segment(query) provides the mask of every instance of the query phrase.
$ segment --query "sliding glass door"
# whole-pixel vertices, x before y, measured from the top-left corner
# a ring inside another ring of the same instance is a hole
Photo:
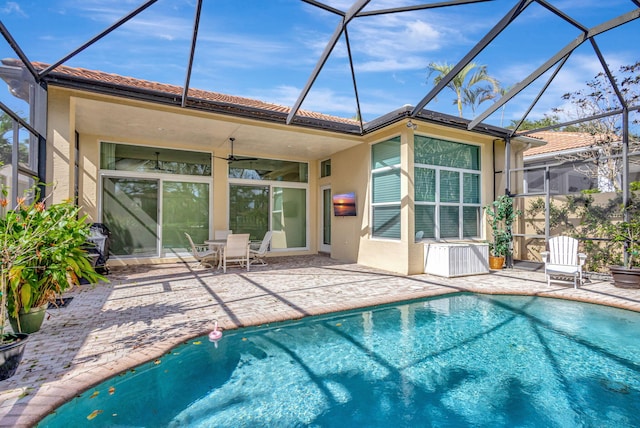
[[[272,190],[272,242],[271,246],[273,249],[298,248],[302,248],[306,247],[306,230],[307,226],[306,217],[306,189],[295,188],[273,187]]]
[[[106,177],[103,180],[103,222],[108,225],[112,235],[110,249],[114,255],[125,255],[145,257],[158,255],[158,198],[159,180],[128,178]]]
[[[229,164],[229,228],[235,233],[249,233],[252,240],[261,240],[267,231],[272,230],[271,250],[284,249],[308,249],[307,237],[308,233],[307,209],[308,181],[308,164],[304,162],[259,158],[244,159],[239,157]]]
[[[269,186],[235,185],[230,185],[229,224],[229,228],[236,233],[250,233],[250,240],[261,240],[269,229]]]
[[[201,183],[170,181],[162,181],[162,249],[164,253],[171,252],[178,252],[185,247],[185,232],[189,233],[194,242],[203,242],[209,238],[209,213],[210,203],[208,183]]]
[[[307,248],[307,192],[306,188],[285,187],[268,185],[230,184],[229,199],[229,228],[235,233],[250,233],[250,240],[261,240],[268,230],[273,231],[270,249]]]
[[[127,257],[160,257],[186,254],[190,249],[184,232],[189,233],[195,242],[203,242],[210,237],[211,213],[211,154],[191,151],[103,142],[101,146],[101,220],[112,233],[110,247],[113,255]]]

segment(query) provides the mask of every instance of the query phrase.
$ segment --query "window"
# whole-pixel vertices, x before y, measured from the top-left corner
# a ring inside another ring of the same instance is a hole
[[[331,159],[327,159],[327,160],[322,161],[320,165],[320,173],[321,178],[331,176]]]
[[[372,146],[372,181],[371,185],[372,191],[372,236],[381,238],[400,239],[400,218],[401,204],[400,175],[400,137],[396,137],[390,140],[376,144]]]
[[[202,242],[209,238],[210,222],[210,203],[211,155],[207,153],[109,143],[101,143],[101,173],[102,221],[111,231],[111,253],[119,256],[154,257],[186,252],[189,247],[184,232],[189,233],[195,242]]]
[[[307,226],[308,163],[265,159],[242,159],[231,164],[229,170],[230,199],[229,204],[229,228],[236,233],[249,233],[252,240],[261,240],[268,229],[272,232],[271,250],[283,249],[307,248]]]
[[[237,178],[242,179],[268,181],[308,183],[308,164],[299,162],[268,159],[261,159],[251,158],[245,159],[238,157],[239,160],[232,162],[229,167],[229,179]]]
[[[414,151],[415,155],[414,174],[415,226],[416,232],[423,231],[423,238],[440,239],[461,239],[478,237],[480,233],[481,204],[480,195],[480,148],[476,146],[416,135]]]
[[[105,170],[126,171],[146,173],[155,173],[200,176],[211,176],[211,157],[210,153],[141,146],[103,142],[101,148],[100,169]]]

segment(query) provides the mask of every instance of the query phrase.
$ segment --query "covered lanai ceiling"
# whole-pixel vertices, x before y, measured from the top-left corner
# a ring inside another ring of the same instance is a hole
[[[463,113],[471,129],[480,122],[502,127],[526,118],[536,120],[564,105],[563,94],[579,89],[601,72],[619,89],[619,67],[640,61],[637,37],[640,31],[640,0],[455,0],[432,2],[401,0],[284,0],[272,1],[148,0],[53,0],[49,2],[3,2],[1,29],[5,39],[0,56],[52,64],[49,68],[35,72],[41,79],[61,65],[90,69],[179,86],[193,88],[256,99],[289,107],[286,123],[295,125],[301,109],[369,122],[408,104],[410,115],[417,115],[424,109],[458,116],[453,93],[446,85],[469,61],[487,67],[488,74],[498,79],[503,94],[474,107],[465,106]],[[452,71],[435,87],[429,64],[454,64]],[[627,105],[614,95],[612,111],[628,107],[633,121],[639,113],[636,105]],[[7,91],[0,91],[0,100],[9,107],[14,103]],[[561,119],[571,121],[576,117],[566,116]]]

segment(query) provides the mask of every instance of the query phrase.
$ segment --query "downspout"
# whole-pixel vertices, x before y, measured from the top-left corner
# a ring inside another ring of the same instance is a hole
[[[504,139],[505,143],[505,165],[504,169],[505,173],[505,195],[511,195],[510,189],[511,189],[510,167],[511,161],[510,163],[511,151],[511,138],[512,137],[508,136]]]
[[[493,170],[492,172],[493,176],[492,191],[492,200],[493,202],[496,198],[496,174],[498,173],[496,170],[496,141],[495,138],[492,142],[492,166]]]

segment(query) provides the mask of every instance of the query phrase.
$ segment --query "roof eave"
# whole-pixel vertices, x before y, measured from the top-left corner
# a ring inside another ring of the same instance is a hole
[[[414,107],[410,105],[406,105],[366,123],[364,127],[364,133],[370,133],[401,121],[407,119],[435,124],[466,131],[478,133],[495,137],[505,139],[511,135],[511,130],[506,129],[495,126],[482,123],[479,124],[471,130],[468,129],[468,125],[471,121],[463,118],[433,111],[424,109],[414,116],[410,116]],[[527,143],[529,139],[535,140],[531,138],[527,138]],[[523,139],[520,136],[519,140]]]
[[[52,73],[45,78],[47,84],[70,89],[79,90],[161,104],[182,107],[182,100],[181,95],[130,86],[115,85],[91,79],[85,79],[77,77],[70,77],[64,74]],[[234,104],[188,97],[184,108],[191,109],[232,116],[284,124],[286,123],[287,113]],[[361,131],[358,125],[325,120],[308,116],[296,115],[293,125],[298,126],[353,135],[360,135]]]
[[[167,92],[136,87],[113,84],[97,80],[68,75],[63,73],[51,72],[45,79],[47,84],[75,90],[80,90],[149,102],[157,103],[202,111],[276,123],[285,124],[289,113],[231,103],[188,97],[183,107],[181,95]],[[366,123],[361,131],[360,125],[322,119],[304,115],[296,115],[291,125],[351,135],[364,135],[386,127],[408,118],[415,120],[505,139],[511,134],[510,130],[482,123],[475,126],[472,130],[467,129],[470,120],[429,110],[423,110],[411,118],[412,106],[406,105]],[[523,138],[532,139],[525,137],[517,137],[518,141]]]

